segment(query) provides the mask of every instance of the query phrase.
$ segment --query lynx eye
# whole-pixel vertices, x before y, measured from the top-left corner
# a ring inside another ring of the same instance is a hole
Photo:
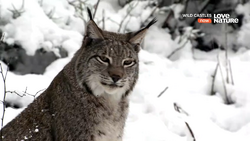
[[[128,67],[132,66],[132,64],[133,66],[135,62],[133,61],[135,60],[124,60],[123,62],[123,66]]]
[[[108,58],[104,56],[97,56],[97,60],[102,63],[110,63],[110,62],[109,58]]]

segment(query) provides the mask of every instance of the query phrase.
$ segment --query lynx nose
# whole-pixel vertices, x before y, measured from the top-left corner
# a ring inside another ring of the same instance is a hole
[[[120,79],[122,78],[118,75],[112,75],[111,77],[114,83],[115,83]]]
[[[115,83],[123,77],[124,72],[123,68],[119,67],[110,67],[108,71],[109,76],[110,76],[114,83]]]

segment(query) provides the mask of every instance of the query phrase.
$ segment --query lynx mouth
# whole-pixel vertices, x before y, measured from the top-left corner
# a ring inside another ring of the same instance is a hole
[[[120,86],[114,83],[110,84],[109,84],[102,82],[101,83],[102,85],[112,88],[122,88],[124,86]]]

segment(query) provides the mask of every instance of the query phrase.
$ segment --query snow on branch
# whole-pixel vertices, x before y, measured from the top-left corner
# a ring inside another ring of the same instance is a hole
[[[75,16],[81,19],[83,19],[81,20],[85,23],[87,23],[86,19],[84,17],[83,11],[86,11],[87,0],[83,1],[79,0],[70,1],[68,0],[69,5],[73,6],[73,7],[75,10]]]
[[[129,7],[127,13],[120,23],[119,26],[118,31],[116,32],[121,32],[121,30],[125,20],[128,18],[131,18],[130,15],[133,9],[138,5],[139,1],[138,0],[135,4],[133,3],[129,3]],[[124,28],[125,30],[128,23],[130,20],[131,19],[129,19],[125,27]]]
[[[167,58],[171,58],[174,54],[184,48],[188,42],[193,40],[197,38],[197,37],[201,37],[205,35],[199,31],[201,30],[197,29],[193,29],[193,27],[186,27],[185,29],[184,27],[184,31],[185,31],[183,35],[181,35],[178,41],[178,45],[179,47],[177,48],[168,55]]]
[[[93,18],[94,20],[97,11],[98,5],[99,7],[100,0],[98,0],[96,4],[93,6],[87,3],[88,0],[74,0],[72,1],[68,0],[69,5],[73,6],[73,7],[75,10],[75,16],[81,19],[83,19],[81,20],[85,23],[87,23],[84,13],[87,11],[87,7],[91,9],[94,9]]]
[[[25,0],[22,0],[22,4],[20,8],[18,10],[12,3],[12,8],[14,9],[7,9],[11,12],[12,12],[13,15],[11,16],[15,19],[21,16],[21,14],[25,12],[24,8],[25,2]]]

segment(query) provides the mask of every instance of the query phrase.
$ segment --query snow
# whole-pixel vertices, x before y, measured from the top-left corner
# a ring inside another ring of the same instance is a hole
[[[240,4],[236,7],[236,11],[239,15],[240,14],[244,15],[243,23],[246,23],[240,28],[242,28],[240,32],[238,34],[239,37],[238,37],[237,41],[239,44],[248,48],[250,48],[249,43],[250,43],[247,37],[250,36],[250,31],[249,33],[250,25],[250,4],[249,2],[244,5]]]
[[[170,34],[169,34],[165,31],[157,27],[154,27],[154,26],[149,29],[145,38],[144,47],[144,49],[152,53],[157,53],[155,54],[161,55],[166,57],[174,50],[178,47],[176,43],[172,40]],[[153,34],[156,33],[158,34]]]
[[[9,16],[6,21],[7,23],[9,19],[9,23],[8,23],[1,27],[2,30],[7,33],[6,38],[8,39],[10,38],[14,40],[14,43],[21,45],[26,51],[28,55],[34,55],[35,51],[40,48],[42,43],[47,41],[47,45],[49,41],[53,46],[48,46],[48,45],[45,47],[50,47],[49,49],[53,51],[55,48],[61,46],[62,43],[70,38],[76,40],[80,43],[82,37],[81,37],[80,33],[62,29],[55,23],[50,19],[49,18],[40,6],[37,1],[29,0],[25,0],[25,4],[23,9],[24,13],[19,17],[15,19],[11,18],[11,12],[7,9],[13,9],[11,4],[14,4],[16,8],[17,7],[21,7],[21,5],[22,1],[16,0],[11,0],[7,2],[3,2],[2,8],[1,6],[2,11],[8,11]],[[73,18],[73,13],[71,11],[72,15],[71,15]],[[69,9],[68,12],[70,12]]]
[[[191,42],[178,42],[178,38],[174,41],[166,31],[156,26],[152,26],[148,31],[143,44],[143,49],[139,52],[140,64],[139,80],[130,98],[130,106],[129,113],[125,128],[124,141],[191,141],[192,139],[185,123],[188,123],[192,130],[197,141],[220,141],[224,140],[231,141],[250,141],[250,93],[249,89],[250,77],[250,52],[242,47],[237,53],[229,52],[229,58],[231,62],[234,81],[235,85],[229,84],[226,85],[228,95],[235,103],[227,106],[224,102],[225,92],[223,88],[223,81],[219,70],[215,81],[215,85],[214,89],[217,93],[211,97],[212,78],[217,62],[217,55],[220,55],[221,66],[224,77],[226,77],[224,51],[215,50],[208,53],[196,50],[192,55]],[[18,0],[1,1],[1,20],[0,29],[6,33],[6,42],[9,44],[20,44],[30,56],[39,48],[43,48],[48,51],[53,51],[57,53],[58,46],[64,48],[68,53],[69,57],[59,59],[50,64],[42,75],[31,74],[23,75],[17,75],[12,72],[8,72],[6,81],[7,91],[12,91],[7,93],[6,99],[9,103],[20,105],[20,109],[7,108],[5,115],[4,126],[13,119],[47,87],[56,75],[70,60],[76,51],[80,47],[85,28],[85,24],[81,19],[74,16],[74,8],[68,4],[66,0],[43,0],[42,7],[36,0],[25,0],[24,13],[19,17],[14,19],[10,11],[12,2],[18,8],[22,6],[22,1]],[[129,4],[123,8],[119,7],[110,0],[104,0],[100,2],[95,21],[101,21],[103,15],[102,11],[105,10],[105,29],[111,31],[118,31],[120,23],[129,9]],[[147,1],[137,3],[138,8],[134,9],[125,21],[124,27],[129,20],[129,22],[126,30],[138,30],[140,27],[140,22],[144,21],[152,11],[152,7],[146,7]],[[243,47],[249,47],[250,21],[246,19],[240,31],[237,40]],[[237,7],[238,12],[249,16],[249,3]],[[168,55],[183,44],[184,48],[168,59]],[[180,106],[188,115],[184,113],[179,113],[174,110],[174,103]],[[0,100],[3,101],[3,81],[0,81]],[[46,16],[54,7],[53,19]],[[167,87],[169,88],[159,97],[157,96]],[[179,11],[183,8],[178,6],[175,10]],[[31,96],[26,94],[35,94],[40,91],[36,96]],[[2,117],[2,107],[0,107],[0,117]],[[6,67],[1,61],[5,73]],[[24,97],[21,97],[12,92],[18,93]],[[98,23],[102,28],[102,21]],[[123,26],[121,32],[125,31]],[[188,32],[192,28],[187,28]],[[40,131],[37,128],[35,132]],[[84,17],[86,21],[88,17]]]

